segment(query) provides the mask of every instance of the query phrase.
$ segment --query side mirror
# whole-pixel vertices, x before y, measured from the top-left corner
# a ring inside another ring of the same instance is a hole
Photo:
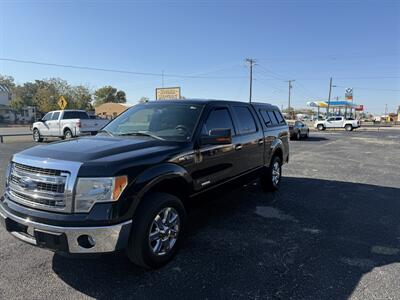
[[[200,141],[201,145],[216,145],[231,144],[232,142],[232,138],[231,129],[211,129],[209,135],[203,136],[201,136]]]

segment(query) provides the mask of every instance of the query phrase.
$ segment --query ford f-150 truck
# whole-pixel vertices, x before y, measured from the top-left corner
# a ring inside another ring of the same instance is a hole
[[[52,111],[47,113],[40,121],[36,122],[32,125],[33,136],[34,142],[41,142],[46,137],[59,137],[64,139],[68,139],[79,136],[92,134],[96,133],[109,122],[109,120],[103,119],[91,119],[85,110],[61,110],[59,111]]]
[[[325,130],[328,128],[343,128],[347,131],[351,131],[356,128],[360,127],[360,125],[359,121],[352,119],[347,119],[342,116],[338,116],[334,117],[330,117],[326,120],[322,120],[316,121],[313,126],[319,130]]]
[[[196,100],[180,100],[176,101],[157,101],[136,105],[112,121],[96,135],[32,147],[12,156],[7,172],[5,194],[0,200],[0,221],[13,236],[32,245],[72,254],[104,253],[125,250],[131,261],[138,265],[149,268],[159,268],[173,258],[179,247],[185,227],[186,218],[185,205],[192,199],[222,185],[260,178],[262,188],[267,191],[276,191],[281,181],[282,164],[289,161],[288,127],[277,106],[255,103],[249,104],[236,101]]]

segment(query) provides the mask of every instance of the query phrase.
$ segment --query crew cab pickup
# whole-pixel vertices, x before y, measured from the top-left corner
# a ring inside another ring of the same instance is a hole
[[[314,123],[314,127],[321,131],[321,130],[325,130],[328,128],[343,128],[347,130],[345,131],[351,131],[356,128],[360,127],[360,125],[359,121],[352,119],[347,119],[342,116],[336,116],[334,117],[329,117],[329,118],[325,120],[321,120],[317,121]]]
[[[34,142],[41,142],[46,137],[59,137],[65,139],[96,133],[109,122],[109,120],[103,119],[91,119],[85,110],[61,110],[59,111],[50,111],[40,120],[32,125],[33,136]]]
[[[7,172],[5,195],[0,200],[0,221],[13,236],[30,244],[56,251],[78,254],[113,252],[124,249],[133,263],[148,268],[159,268],[173,258],[179,247],[185,227],[186,216],[185,207],[190,200],[220,186],[260,178],[261,186],[266,191],[276,191],[281,181],[282,164],[289,161],[288,127],[278,107],[267,104],[209,100],[169,100],[144,103],[134,106],[112,121],[96,135],[33,147],[12,156]]]

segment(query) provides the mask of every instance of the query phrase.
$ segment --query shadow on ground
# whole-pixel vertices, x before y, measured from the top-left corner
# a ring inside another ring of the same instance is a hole
[[[146,271],[135,267],[121,254],[105,255],[97,259],[71,259],[58,255],[53,257],[53,269],[61,279],[80,292],[96,298],[208,298],[276,298],[343,299],[349,297],[363,276],[374,268],[400,261],[400,251],[397,247],[400,227],[400,189],[362,184],[289,177],[283,181],[281,190],[274,194],[263,194],[256,183],[245,186],[216,199],[196,202],[190,210],[188,237],[176,259],[164,268],[156,271]]]

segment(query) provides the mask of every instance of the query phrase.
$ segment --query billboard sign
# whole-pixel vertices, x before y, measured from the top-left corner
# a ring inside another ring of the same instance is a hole
[[[353,100],[353,89],[351,88],[347,88],[345,91],[345,99],[348,100]]]
[[[156,100],[172,100],[181,99],[181,91],[180,87],[169,87],[167,88],[156,88]]]

